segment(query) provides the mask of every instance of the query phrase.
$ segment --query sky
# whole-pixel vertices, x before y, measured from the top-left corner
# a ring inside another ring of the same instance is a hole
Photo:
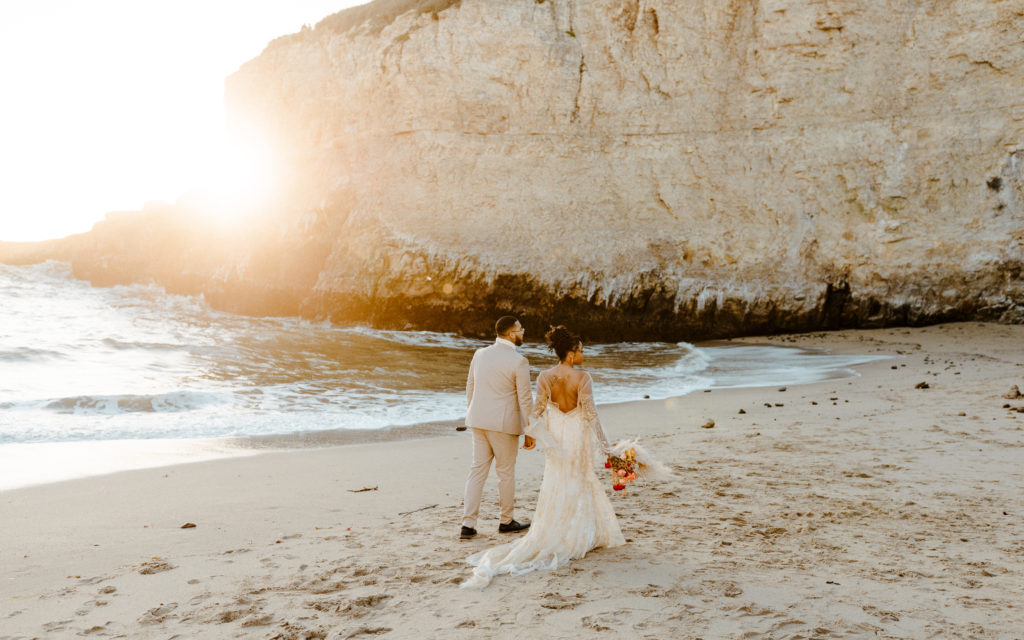
[[[260,178],[247,150],[229,142],[224,134],[223,81],[246,61],[258,55],[270,40],[315,24],[323,17],[367,0],[179,0],[173,3],[138,0],[33,0],[29,2],[5,2],[0,10],[0,211],[0,242],[56,238],[88,230],[109,211],[135,210],[152,201],[173,202],[184,193],[201,188],[245,189]]]

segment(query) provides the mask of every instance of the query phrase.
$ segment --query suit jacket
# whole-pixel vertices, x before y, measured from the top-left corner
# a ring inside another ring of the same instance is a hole
[[[476,351],[470,365],[466,388],[468,408],[465,423],[468,427],[502,432],[517,436],[522,435],[532,408],[532,396],[530,383],[529,364],[526,358],[518,353],[509,343],[496,341],[494,344]]]

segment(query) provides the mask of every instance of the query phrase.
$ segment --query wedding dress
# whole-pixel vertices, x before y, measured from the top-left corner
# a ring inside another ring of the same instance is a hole
[[[565,380],[545,371],[538,379],[538,395],[526,432],[545,448],[545,468],[531,527],[521,539],[471,555],[466,561],[474,567],[472,576],[459,586],[484,588],[495,575],[507,574],[515,576],[539,569],[556,569],[598,547],[615,547],[625,543],[613,509],[604,487],[594,473],[595,453],[610,450],[596,411],[590,375],[585,373],[578,390],[578,404],[566,413],[551,400],[552,385],[564,384]]]

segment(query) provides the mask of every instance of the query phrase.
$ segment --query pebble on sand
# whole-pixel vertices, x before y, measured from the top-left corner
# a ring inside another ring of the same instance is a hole
[[[915,385],[915,389],[929,389],[930,387],[928,383],[924,381],[920,382]]]
[[[716,422],[712,419],[710,419],[701,425],[701,428],[706,429],[710,429],[714,427]]]

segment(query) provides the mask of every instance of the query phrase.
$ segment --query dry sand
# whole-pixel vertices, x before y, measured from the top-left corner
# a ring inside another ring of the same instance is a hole
[[[628,545],[597,551],[561,570],[497,579],[485,591],[461,591],[456,585],[468,575],[465,556],[509,538],[497,533],[494,473],[488,483],[477,540],[457,540],[462,490],[470,455],[469,435],[286,452],[128,472],[0,493],[0,638],[489,638],[1024,638],[1024,399],[1003,398],[1013,384],[1024,388],[1024,327],[969,323],[925,328],[838,332],[772,339],[844,353],[890,353],[901,358],[860,367],[861,377],[809,385],[696,393],[682,398],[602,407],[610,438],[639,437],[679,474],[675,480],[636,486],[612,496]],[[542,453],[521,452],[517,479],[518,517],[530,518],[543,465]]]

